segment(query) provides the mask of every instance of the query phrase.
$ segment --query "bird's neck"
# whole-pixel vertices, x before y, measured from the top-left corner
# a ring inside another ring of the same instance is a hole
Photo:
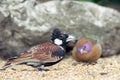
[[[58,46],[63,50],[65,50],[65,48],[61,46]]]
[[[53,45],[54,44],[58,46],[63,50],[65,50],[65,47],[64,46],[55,44],[52,40],[50,41]]]

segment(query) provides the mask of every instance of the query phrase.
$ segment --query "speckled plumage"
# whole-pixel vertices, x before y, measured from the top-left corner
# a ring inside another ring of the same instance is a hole
[[[57,45],[50,43],[52,42],[45,42],[47,43],[43,43],[33,47],[25,53],[21,54],[21,56],[15,59],[11,60],[12,62],[13,63],[17,63],[15,64],[22,63],[26,63],[26,64],[30,62],[31,63],[32,62],[36,62],[37,63],[41,61],[43,63],[55,62],[63,58],[64,57],[65,53],[66,52],[60,54],[63,54],[63,56],[55,55],[54,56],[54,52],[58,50],[63,50],[58,46]]]
[[[78,40],[74,47],[72,52],[73,58],[77,61],[90,62],[96,61],[96,60],[100,58],[101,54],[101,45],[95,41],[91,39],[85,38]],[[81,54],[76,50],[81,47],[81,45],[82,47],[84,43],[85,44],[88,43],[90,45],[91,49],[89,52]]]
[[[64,49],[68,42],[72,40],[73,37],[69,36],[68,34],[62,33],[59,29],[55,29],[54,31],[53,29],[53,32],[51,36],[51,41],[49,42],[44,43],[40,44],[37,45],[31,48],[27,51],[23,53],[19,56],[14,57],[8,60],[6,64],[1,68],[1,70],[6,68],[12,65],[23,64],[24,64],[35,67],[39,67],[43,65],[44,66],[50,66],[55,64],[62,60],[65,55],[65,49]],[[58,40],[57,42],[55,41]]]

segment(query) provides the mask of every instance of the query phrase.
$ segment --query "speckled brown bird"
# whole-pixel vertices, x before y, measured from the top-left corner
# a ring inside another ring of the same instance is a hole
[[[72,52],[73,57],[76,61],[89,62],[93,62],[100,58],[101,54],[101,49],[102,51],[101,46],[96,40],[95,40],[87,38],[83,38],[83,39],[78,40],[75,45]]]
[[[74,39],[74,37],[70,35],[63,33],[58,29],[54,29],[51,36],[51,41],[49,42],[43,43],[35,46],[28,50],[27,52],[23,53],[19,56],[14,57],[8,60],[6,64],[1,68],[1,70],[13,65],[25,64],[29,66],[36,67],[40,70],[42,68],[39,68],[43,65],[44,66],[50,66],[55,64],[62,60],[64,58],[65,54],[66,53],[64,48],[65,48],[69,41],[75,40]]]

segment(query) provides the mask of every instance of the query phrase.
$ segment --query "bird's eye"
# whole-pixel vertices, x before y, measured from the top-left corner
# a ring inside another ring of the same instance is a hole
[[[83,46],[83,50],[87,49],[86,48],[86,46]]]
[[[85,43],[82,48],[82,49],[87,51],[88,52],[89,52],[91,51],[91,47],[89,43]]]
[[[65,38],[64,34],[62,34],[58,37],[61,39],[64,39]]]

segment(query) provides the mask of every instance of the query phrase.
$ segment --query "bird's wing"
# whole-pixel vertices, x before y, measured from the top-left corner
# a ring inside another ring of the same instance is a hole
[[[39,45],[34,48],[37,48],[33,50],[33,56],[38,60],[42,62],[54,62],[59,60],[64,56],[65,52],[65,51],[60,48],[60,47],[49,42],[47,43],[46,43]]]
[[[17,64],[21,63],[34,62],[48,63],[46,62],[55,62],[63,58],[63,57],[65,53],[61,48],[56,45],[55,45],[51,43],[43,43],[43,44],[35,46],[36,47],[31,48],[28,52],[21,54],[21,56],[17,58],[12,60],[12,63],[17,63],[15,64],[19,63]]]

